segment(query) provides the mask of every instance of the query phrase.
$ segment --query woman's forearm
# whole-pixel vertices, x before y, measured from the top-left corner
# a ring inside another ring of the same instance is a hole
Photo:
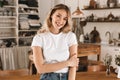
[[[44,64],[42,64],[42,65],[37,62],[35,62],[35,65],[37,69],[38,73],[47,73],[56,71],[64,68],[69,66],[69,62],[67,61],[63,61],[61,62],[46,64],[48,63]]]
[[[76,76],[76,67],[71,67],[69,70],[69,75],[68,73],[69,77],[68,75],[68,80],[75,80]]]

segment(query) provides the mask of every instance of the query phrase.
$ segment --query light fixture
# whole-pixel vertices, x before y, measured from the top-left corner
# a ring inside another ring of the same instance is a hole
[[[71,14],[74,15],[83,15],[83,12],[80,10],[79,5],[79,0],[78,0],[78,4],[77,9]]]

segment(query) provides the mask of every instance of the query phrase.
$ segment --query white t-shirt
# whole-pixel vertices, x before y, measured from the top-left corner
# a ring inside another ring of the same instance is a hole
[[[50,32],[45,32],[47,33],[41,33],[37,35],[33,38],[33,41],[31,46],[40,46],[43,50],[43,55],[46,62],[47,63],[54,63],[64,61],[68,59],[70,55],[69,51],[69,47],[75,44],[77,44],[77,41],[76,36],[73,32],[63,33],[62,32],[58,34],[54,34]],[[55,72],[57,73],[64,73],[68,72],[68,67],[65,68],[57,71]]]

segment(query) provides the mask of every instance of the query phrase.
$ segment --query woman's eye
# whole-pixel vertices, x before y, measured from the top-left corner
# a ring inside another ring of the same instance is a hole
[[[57,17],[60,17],[60,15],[57,15]]]
[[[65,21],[67,21],[67,18],[64,18]]]
[[[56,15],[57,17],[62,19],[62,17],[61,15]],[[63,17],[64,22],[65,21],[69,20],[65,17],[64,19]]]

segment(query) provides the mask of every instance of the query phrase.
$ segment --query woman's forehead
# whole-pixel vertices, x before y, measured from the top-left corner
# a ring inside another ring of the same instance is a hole
[[[67,11],[63,9],[59,9],[61,10],[57,10],[56,9],[55,14],[59,14],[64,15],[67,17],[68,15]]]

